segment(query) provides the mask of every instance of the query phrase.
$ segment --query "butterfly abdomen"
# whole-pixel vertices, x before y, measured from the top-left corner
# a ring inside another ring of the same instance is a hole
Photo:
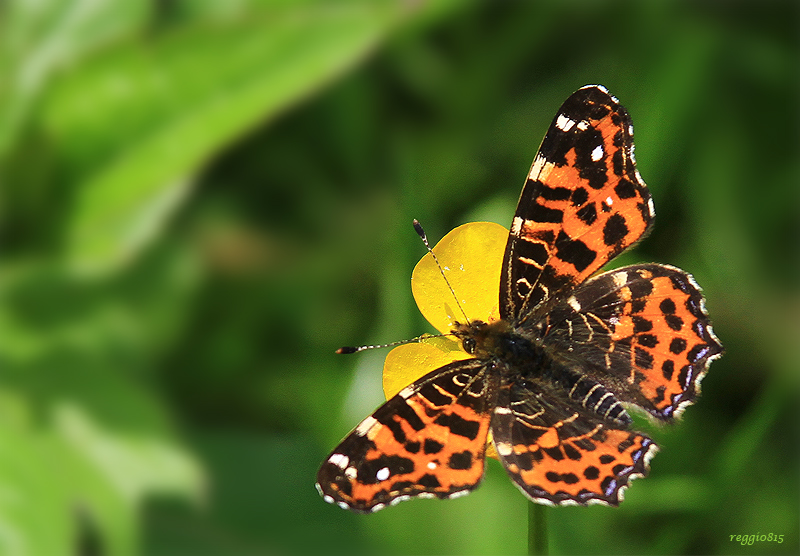
[[[625,409],[611,390],[587,374],[581,373],[566,365],[554,363],[551,367],[551,380],[566,393],[567,397],[576,402],[589,412],[606,420],[612,421],[619,425],[628,425],[633,422]]]

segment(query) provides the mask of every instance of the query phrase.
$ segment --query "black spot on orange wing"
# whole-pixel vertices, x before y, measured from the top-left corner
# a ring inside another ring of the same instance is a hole
[[[444,445],[438,441],[428,438],[426,438],[424,442],[424,450],[425,454],[434,454],[439,453],[443,449]]]
[[[555,255],[560,261],[567,263],[577,270],[582,271],[589,267],[593,263],[597,257],[597,252],[590,248],[582,241],[578,239],[573,239],[561,230],[554,244],[555,250]]]
[[[474,454],[468,450],[463,451],[451,454],[451,455],[448,461],[448,466],[452,469],[464,470],[469,469],[473,466]]]
[[[550,127],[535,158],[522,192],[512,225],[503,264],[501,283],[501,318],[525,320],[537,306],[584,281],[611,259],[642,237],[648,230],[654,215],[650,193],[635,167],[631,119],[626,110],[601,86],[587,86],[574,93],[562,106]]]
[[[495,376],[487,373],[486,363],[476,360],[456,361],[430,373],[385,403],[343,440],[322,465],[318,473],[317,487],[326,500],[352,510],[362,512],[375,511],[394,501],[413,496],[430,496],[445,498],[474,488],[482,479],[488,430],[496,395]]]
[[[605,222],[603,229],[603,241],[606,246],[613,247],[625,241],[628,236],[630,231],[628,228],[625,217],[618,213],[611,215]]]

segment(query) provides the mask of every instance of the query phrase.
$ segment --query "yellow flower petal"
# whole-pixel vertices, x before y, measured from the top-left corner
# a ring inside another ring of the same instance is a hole
[[[500,275],[504,251],[509,231],[496,223],[478,222],[459,226],[446,235],[433,249],[464,312],[470,320],[490,321],[499,319],[499,297]],[[412,276],[412,293],[423,316],[441,333],[449,333],[455,322],[464,322],[464,317],[431,255],[427,253],[415,267]]]
[[[472,357],[462,350],[459,343],[449,338],[439,338],[428,337],[417,343],[407,344],[396,347],[388,354],[385,361],[383,377],[383,388],[387,400],[394,396],[402,389],[431,371],[455,361]]]

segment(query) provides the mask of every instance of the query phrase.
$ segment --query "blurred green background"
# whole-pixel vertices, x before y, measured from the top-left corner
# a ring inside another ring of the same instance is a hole
[[[417,500],[363,517],[322,502],[314,487],[316,468],[341,437],[380,403],[383,351],[334,357],[335,347],[404,339],[428,330],[410,295],[409,274],[425,250],[409,224],[418,217],[434,242],[459,223],[488,219],[507,226],[535,151],[562,100],[585,83],[603,83],[626,105],[635,120],[639,169],[652,190],[658,215],[652,235],[613,265],[655,260],[691,271],[704,288],[715,329],[728,351],[703,382],[703,396],[676,427],[641,424],[662,447],[648,478],[634,483],[620,508],[549,508],[550,542],[553,554],[790,554],[799,551],[798,415],[800,136],[799,3],[791,1],[579,1],[483,2],[448,0],[380,2],[362,0],[110,1],[17,0],[0,6],[0,555],[88,554],[517,554],[525,552],[527,503],[492,460],[483,485],[470,496],[450,501]],[[740,546],[731,535],[783,535],[783,541]]]

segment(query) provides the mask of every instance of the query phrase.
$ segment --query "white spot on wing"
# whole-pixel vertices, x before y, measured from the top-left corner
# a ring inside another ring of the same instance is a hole
[[[377,471],[376,475],[376,479],[379,481],[384,481],[389,478],[390,474],[390,471],[388,467],[384,467]]]
[[[543,172],[548,163],[544,157],[537,153],[536,157],[535,157],[528,175],[528,178],[533,179],[537,179]]]
[[[399,396],[405,399],[409,398],[414,392],[413,388],[410,386],[408,386],[404,388],[399,392]]]
[[[645,454],[644,461],[645,459],[645,468],[648,470],[651,459],[656,455],[659,450],[658,446],[655,444],[651,444],[648,450]]]
[[[628,278],[627,272],[618,272],[612,275],[613,281],[616,287],[621,288],[627,284]]]
[[[565,132],[568,132],[576,123],[575,121],[567,117],[562,114],[559,114],[556,121],[556,127]]]
[[[596,162],[600,160],[603,156],[604,155],[604,151],[602,145],[598,145],[598,146],[594,148],[591,154],[591,157],[592,161]]]
[[[510,443],[504,442],[497,442],[496,447],[497,453],[503,456],[508,456],[513,452],[512,447]]]
[[[339,453],[335,453],[330,456],[328,462],[340,468],[340,469],[344,469],[348,466],[349,462],[348,456]]]
[[[574,295],[569,297],[567,301],[570,306],[574,311],[579,312],[581,311],[581,306],[577,299],[576,299]]]
[[[361,422],[355,430],[354,433],[359,436],[366,436],[368,431],[375,425],[377,424],[377,420],[370,416]]]
[[[609,196],[606,200],[606,203],[609,207],[613,205],[613,198]]]
[[[471,491],[467,490],[463,490],[461,491],[457,491],[452,493],[447,497],[450,498],[456,498],[461,497],[467,495]]]
[[[431,470],[435,470],[437,467],[437,466],[436,462],[432,461],[431,461],[427,463],[427,468]]]
[[[521,217],[515,216],[512,222],[510,234],[514,236],[519,236],[524,221]]]

